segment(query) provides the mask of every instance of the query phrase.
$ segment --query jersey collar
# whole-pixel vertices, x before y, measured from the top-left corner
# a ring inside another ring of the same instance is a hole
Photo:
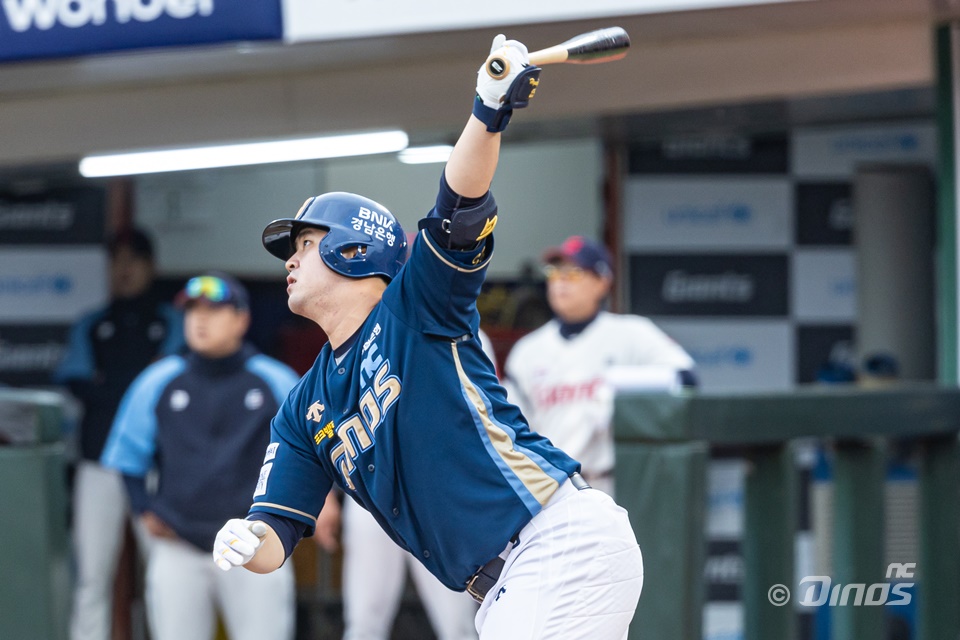
[[[559,325],[559,332],[562,337],[567,340],[570,340],[574,338],[584,331],[599,315],[599,311],[595,315],[585,321],[574,323],[568,323],[558,319]]]
[[[363,323],[351,336],[335,349],[333,351],[334,358],[338,360],[347,354],[352,347],[357,341],[366,323]]]

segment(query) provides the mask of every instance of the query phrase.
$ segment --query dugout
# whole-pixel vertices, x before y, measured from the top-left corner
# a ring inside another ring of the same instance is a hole
[[[960,619],[953,604],[960,595],[960,568],[957,551],[960,511],[954,498],[960,488],[960,392],[953,388],[919,384],[886,389],[807,388],[788,394],[707,394],[664,395],[625,393],[617,397],[615,421],[618,499],[628,509],[644,553],[646,574],[657,577],[658,587],[642,598],[631,636],[643,637],[648,630],[654,638],[702,639],[703,569],[705,555],[706,469],[711,447],[736,447],[747,461],[744,513],[744,639],[798,638],[798,600],[807,597],[797,585],[804,577],[795,574],[795,540],[799,482],[792,447],[804,437],[830,440],[835,455],[831,579],[838,584],[883,585],[889,578],[884,567],[884,481],[889,444],[906,437],[916,444],[920,490],[919,530],[920,548],[915,567],[916,589],[919,632],[920,638],[947,638],[960,632]],[[876,606],[829,606],[831,638],[882,638],[885,606]],[[773,588],[786,585],[796,599],[774,602]],[[687,508],[675,508],[679,499]]]
[[[67,531],[68,519],[67,479],[65,447],[62,439],[63,421],[63,397],[53,392],[0,388],[0,493],[0,512],[3,524],[0,528],[0,545],[5,551],[0,570],[0,638],[43,638],[53,640],[66,640],[70,602],[70,557]]]

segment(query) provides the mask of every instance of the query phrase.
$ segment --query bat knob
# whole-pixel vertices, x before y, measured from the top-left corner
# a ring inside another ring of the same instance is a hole
[[[498,80],[504,78],[509,72],[510,68],[509,61],[501,57],[495,56],[490,58],[489,58],[486,64],[486,69],[489,76]]]

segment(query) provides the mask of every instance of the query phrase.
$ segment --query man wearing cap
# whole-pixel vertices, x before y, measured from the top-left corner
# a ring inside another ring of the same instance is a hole
[[[610,254],[603,245],[581,236],[574,236],[544,254],[548,302],[555,316],[550,322],[518,341],[510,352],[505,368],[511,400],[520,406],[533,428],[583,464],[581,474],[594,487],[613,494],[614,451],[611,425],[615,386],[622,383],[663,388],[695,384],[693,359],[674,341],[645,317],[609,313],[602,309],[613,284],[613,264]]]
[[[287,366],[260,353],[244,339],[250,323],[248,292],[237,280],[226,274],[214,272],[190,279],[175,300],[185,311],[184,327],[188,353],[164,358],[142,371],[123,396],[101,460],[102,464],[123,474],[131,506],[152,538],[145,577],[147,612],[152,640],[209,640],[214,634],[217,605],[232,640],[272,638],[288,639],[294,636],[295,600],[294,579],[290,565],[266,577],[246,572],[223,573],[209,563],[209,550],[224,519],[248,506],[270,437],[270,421],[298,378]]]
[[[158,358],[178,352],[183,346],[182,315],[154,291],[154,253],[152,241],[144,231],[133,227],[114,234],[108,244],[110,302],[83,316],[72,327],[65,355],[54,374],[54,382],[66,386],[83,407],[83,416],[77,432],[78,456],[73,483],[72,508],[72,538],[76,577],[70,631],[71,640],[108,640],[111,636],[113,584],[122,549],[127,507],[123,484],[118,474],[101,466],[99,460],[116,411],[125,390],[141,371]]]

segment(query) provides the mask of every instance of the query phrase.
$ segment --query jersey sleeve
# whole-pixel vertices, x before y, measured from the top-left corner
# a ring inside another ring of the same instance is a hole
[[[153,465],[156,448],[157,417],[156,410],[160,398],[170,381],[180,374],[185,369],[185,362],[180,356],[170,356],[145,369],[134,381],[126,391],[119,406],[101,457],[101,465],[115,469],[126,475],[140,477],[146,475]]]
[[[414,243],[410,259],[385,292],[382,300],[405,324],[423,333],[454,338],[479,331],[479,317],[476,304],[493,248],[492,235],[470,250],[461,251],[442,248],[425,229],[419,233]]]
[[[174,307],[168,304],[161,305],[160,312],[165,320],[167,328],[167,334],[165,339],[160,348],[161,355],[175,355],[185,348],[186,344],[185,339],[183,323],[184,318],[183,313]]]
[[[302,426],[302,419],[298,419],[300,413],[298,386],[288,397],[271,423],[271,440],[266,452],[254,494],[250,514],[262,512],[296,520],[306,525],[305,535],[312,535],[316,520],[332,484],[332,480],[323,467],[311,440]]]
[[[264,380],[269,386],[278,406],[282,405],[287,396],[298,380],[297,374],[289,366],[262,354],[257,354],[249,359],[246,365],[247,369]]]
[[[634,356],[632,364],[657,366],[673,368],[678,371],[694,369],[694,362],[690,355],[674,340],[647,318],[641,317],[629,318],[636,321],[632,323],[632,338],[630,342]]]
[[[519,407],[524,416],[532,420],[534,411],[528,396],[529,391],[526,386],[526,377],[520,372],[523,360],[522,352],[524,347],[523,338],[516,343],[508,356],[504,366],[504,378],[501,384],[507,392],[508,400]]]
[[[66,352],[53,374],[53,381],[58,384],[65,384],[72,381],[93,379],[95,372],[95,365],[93,351],[89,336],[94,324],[102,314],[94,313],[81,318],[70,330]]]
[[[396,278],[384,292],[383,301],[404,323],[420,332],[445,337],[455,338],[470,334],[476,335],[479,330],[479,319],[476,303],[493,250],[493,237],[488,233],[471,248],[463,249],[444,247],[428,226],[422,229],[414,241],[409,260]],[[435,206],[423,221],[451,218],[459,208],[472,206],[477,202],[488,200],[492,203],[492,198],[466,199],[452,191],[442,177]]]

